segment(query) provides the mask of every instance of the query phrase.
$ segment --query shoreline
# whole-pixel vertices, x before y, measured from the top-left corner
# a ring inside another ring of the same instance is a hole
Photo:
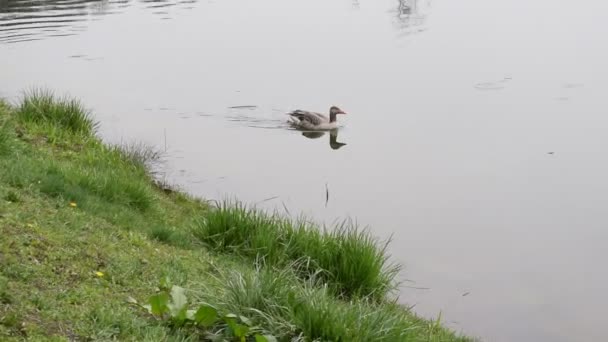
[[[80,102],[71,98],[59,98],[48,91],[36,90],[26,94],[19,103],[12,106],[0,100],[0,273],[0,335],[3,339],[66,340],[116,339],[123,340],[210,340],[214,338],[253,340],[259,336],[280,341],[473,341],[443,327],[441,321],[423,319],[394,301],[395,277],[400,267],[389,260],[383,245],[367,232],[347,222],[327,232],[304,221],[293,220],[254,209],[237,202],[227,202],[215,206],[156,181],[150,171],[149,162],[158,156],[155,151],[142,145],[114,146],[105,145],[96,134],[98,124]],[[204,307],[209,313],[215,311],[215,320],[208,324],[187,313]],[[178,296],[184,302],[174,311]]]

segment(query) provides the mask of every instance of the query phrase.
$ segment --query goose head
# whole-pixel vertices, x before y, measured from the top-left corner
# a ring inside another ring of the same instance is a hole
[[[343,114],[347,114],[347,113],[343,111],[339,108],[337,106],[334,106],[330,107],[330,114],[332,115]]]
[[[330,106],[330,122],[335,122],[338,114],[346,114],[346,113],[336,106],[332,106],[331,108]]]

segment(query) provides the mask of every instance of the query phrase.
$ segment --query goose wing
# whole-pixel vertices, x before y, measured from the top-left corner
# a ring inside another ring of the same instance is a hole
[[[287,114],[297,119],[301,122],[310,124],[314,126],[317,126],[329,121],[324,115],[317,113],[301,110],[295,110]]]

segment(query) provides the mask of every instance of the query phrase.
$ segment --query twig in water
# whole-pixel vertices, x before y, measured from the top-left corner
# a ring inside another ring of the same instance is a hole
[[[429,290],[432,288],[427,287],[423,287],[411,286],[403,286],[403,287],[411,289],[422,290]]]
[[[325,184],[326,190],[326,198],[325,207],[327,207],[329,199],[329,192],[327,183]]]
[[[270,197],[257,202],[255,204],[263,203],[274,199],[279,198],[279,196],[272,196],[274,197]]]

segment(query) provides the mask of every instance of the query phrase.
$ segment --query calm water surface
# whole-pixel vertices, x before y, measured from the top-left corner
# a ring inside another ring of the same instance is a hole
[[[352,216],[384,240],[392,234],[391,255],[405,266],[401,299],[422,315],[435,318],[440,312],[450,327],[488,341],[602,341],[608,339],[603,323],[608,297],[605,290],[608,231],[607,97],[608,91],[607,2],[598,0],[566,1],[409,1],[385,0],[77,1],[0,0],[0,96],[14,99],[28,86],[44,86],[82,98],[102,123],[101,133],[108,142],[143,141],[168,150],[167,178],[191,192],[214,200],[234,196],[248,202],[272,208],[310,215],[322,222]],[[341,117],[339,135],[307,136],[284,127],[285,111],[300,108],[324,112],[336,104],[350,114]],[[326,185],[331,198],[325,203]]]

